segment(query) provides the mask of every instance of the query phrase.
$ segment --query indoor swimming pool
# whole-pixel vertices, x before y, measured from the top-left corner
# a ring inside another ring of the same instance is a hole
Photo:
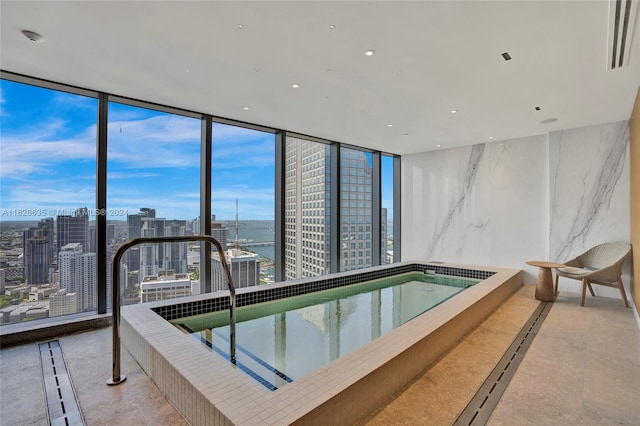
[[[124,346],[172,404],[191,425],[355,424],[427,368],[522,286],[522,271],[514,269],[460,265],[437,262],[412,261],[348,272],[239,289],[236,293],[236,364],[229,361],[230,344],[226,342],[229,301],[229,292],[218,292],[170,300],[123,306],[121,313],[121,337]],[[389,287],[389,282],[404,282],[405,286]],[[185,327],[195,331],[195,335],[186,332]]]
[[[236,311],[236,366],[271,390],[275,390],[385,334],[480,281],[476,279],[443,276],[430,273],[410,272],[399,275],[249,306]],[[227,310],[172,320],[172,324],[192,335],[204,345],[225,359],[229,359],[229,316]]]

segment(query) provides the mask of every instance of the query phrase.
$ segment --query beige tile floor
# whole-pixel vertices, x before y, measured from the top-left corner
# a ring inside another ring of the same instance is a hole
[[[587,424],[600,425],[619,424],[640,425],[640,332],[631,310],[623,308],[620,300],[588,297],[586,307],[579,307],[579,295],[561,293],[519,368],[489,421],[494,425]],[[537,306],[531,286],[525,286],[422,376],[409,385],[388,404],[363,422],[369,425],[447,425],[453,422]],[[127,376],[126,383],[110,388],[105,383],[111,372],[111,333],[110,328],[59,337],[85,420],[87,425],[182,425],[186,423],[124,349],[122,353],[122,370]],[[0,350],[0,425],[46,425],[47,420],[37,343],[32,343]]]

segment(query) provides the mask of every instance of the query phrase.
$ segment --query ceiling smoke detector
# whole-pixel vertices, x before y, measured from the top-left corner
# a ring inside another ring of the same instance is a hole
[[[22,33],[25,37],[32,41],[36,43],[41,43],[44,41],[44,37],[39,34],[29,30],[23,30]]]

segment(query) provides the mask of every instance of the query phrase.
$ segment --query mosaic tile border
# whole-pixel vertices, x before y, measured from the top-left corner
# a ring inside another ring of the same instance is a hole
[[[263,286],[251,291],[236,294],[236,306],[240,307],[324,290],[336,288],[353,284],[410,272],[434,273],[440,275],[484,280],[495,274],[495,272],[446,266],[430,263],[421,264],[413,263],[364,272],[355,272],[351,274],[316,279],[311,281],[286,283],[275,286]],[[166,320],[171,320],[179,318],[229,309],[229,296],[219,296],[203,300],[185,302],[150,308],[156,313]]]

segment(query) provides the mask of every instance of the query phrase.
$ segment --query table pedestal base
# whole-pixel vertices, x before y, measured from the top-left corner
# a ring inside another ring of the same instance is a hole
[[[551,268],[539,267],[538,275],[536,283],[535,298],[538,300],[549,302],[553,302],[555,299],[555,295],[553,289],[553,285],[552,272]]]

